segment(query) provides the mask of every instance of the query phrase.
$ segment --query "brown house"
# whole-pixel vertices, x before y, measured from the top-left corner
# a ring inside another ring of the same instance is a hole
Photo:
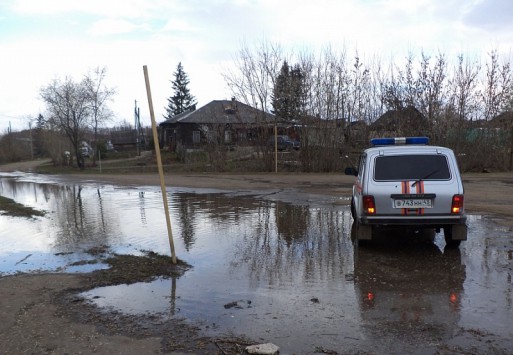
[[[413,136],[425,136],[428,129],[428,122],[424,115],[414,107],[411,106],[406,108],[397,110],[390,110],[381,116],[373,123],[369,127],[369,135],[371,138],[378,137],[390,137]]]
[[[503,130],[508,131],[513,128],[513,111],[506,111],[496,116],[488,122],[488,126],[491,128],[498,128]]]
[[[172,150],[176,149],[177,145],[187,149],[200,147],[207,144],[246,145],[254,141],[264,132],[274,126],[275,116],[232,99],[233,100],[215,100],[196,110],[189,110],[175,116],[159,124],[161,131],[161,142]]]

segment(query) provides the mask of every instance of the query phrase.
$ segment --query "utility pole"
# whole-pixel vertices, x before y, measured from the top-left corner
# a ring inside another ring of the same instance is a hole
[[[134,114],[135,124],[136,136],[136,140],[137,156],[141,156],[141,151],[140,147],[141,143],[141,134],[140,115],[140,108],[137,107],[137,100],[135,100]]]
[[[29,121],[29,126],[30,142],[31,160],[34,160],[34,155],[33,142],[32,127],[32,123],[33,122]]]

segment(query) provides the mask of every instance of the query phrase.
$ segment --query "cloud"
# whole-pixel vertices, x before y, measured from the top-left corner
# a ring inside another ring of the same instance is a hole
[[[476,3],[472,9],[468,12],[464,18],[464,21],[468,26],[480,28],[486,31],[513,30],[513,2],[509,0],[483,0]]]
[[[200,30],[195,26],[190,23],[190,22],[183,19],[178,19],[175,18],[168,20],[165,24],[162,29],[163,31],[178,32],[196,32]]]
[[[99,36],[117,34],[123,34],[132,32],[139,28],[143,26],[138,26],[130,22],[125,20],[115,19],[102,19],[93,23],[88,32],[91,35],[95,36]]]
[[[76,13],[103,16],[109,16],[123,18],[132,18],[144,16],[148,7],[148,3],[152,3],[154,1],[134,0],[111,0],[107,1],[101,0],[78,1],[72,0],[11,0],[11,10],[15,13],[26,16],[42,16],[68,14],[70,13],[77,14]]]

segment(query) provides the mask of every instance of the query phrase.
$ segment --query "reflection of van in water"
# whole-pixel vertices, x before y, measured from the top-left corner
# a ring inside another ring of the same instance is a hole
[[[466,273],[465,267],[461,261],[461,255],[459,249],[448,249],[443,254],[434,243],[427,241],[413,241],[407,236],[388,235],[382,241],[365,248],[355,248],[354,265],[355,285],[364,330],[368,331],[367,336],[371,337],[382,338],[384,334],[390,334],[392,338],[405,336],[412,341],[436,341],[449,338],[457,331],[460,318],[460,305]]]

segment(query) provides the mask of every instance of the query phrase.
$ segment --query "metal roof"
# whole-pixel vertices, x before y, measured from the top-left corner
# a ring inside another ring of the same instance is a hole
[[[252,124],[271,123],[275,121],[275,116],[235,100],[214,100],[206,105],[196,110],[189,110],[174,116],[159,124],[162,126],[179,123],[184,124]]]

